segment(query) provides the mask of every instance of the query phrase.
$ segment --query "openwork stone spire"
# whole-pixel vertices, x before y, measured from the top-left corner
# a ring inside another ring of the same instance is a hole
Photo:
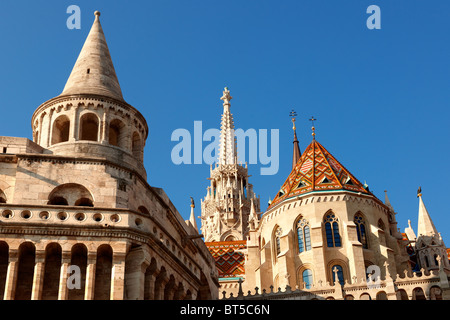
[[[237,163],[237,153],[233,119],[230,109],[230,102],[232,98],[228,89],[229,88],[225,88],[222,97],[224,110],[222,115],[219,160],[215,165],[211,167],[209,180],[211,184],[207,190],[207,194],[202,204],[202,211],[201,216],[202,222],[201,231],[205,238],[205,242],[228,241],[240,241],[245,240],[249,230],[249,222],[252,220],[253,226],[257,223],[257,214],[260,210],[260,199],[253,192],[253,187],[248,180],[249,176],[247,167]],[[252,210],[252,219],[248,218]]]
[[[227,87],[223,90],[223,95],[220,100],[223,100],[223,112],[221,124],[220,146],[219,149],[219,164],[233,164],[237,162],[236,140],[235,137],[233,116],[230,112],[230,102],[232,98],[229,91]]]
[[[87,38],[61,95],[86,94],[92,94],[101,95],[117,99],[123,101],[122,91],[119,84],[104,34],[100,22],[100,12],[95,11],[95,19]]]

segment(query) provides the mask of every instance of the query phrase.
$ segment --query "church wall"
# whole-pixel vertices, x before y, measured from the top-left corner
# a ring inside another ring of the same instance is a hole
[[[395,247],[391,249],[385,242],[384,237],[378,237],[378,222],[381,218],[387,227],[386,209],[373,200],[351,194],[339,193],[328,194],[322,193],[318,195],[305,196],[298,200],[285,201],[283,204],[264,214],[257,233],[266,243],[266,248],[270,248],[272,254],[275,254],[274,231],[279,226],[283,231],[280,239],[281,253],[278,258],[272,257],[270,267],[273,273],[271,279],[261,274],[261,286],[266,288],[275,283],[275,278],[278,274],[277,280],[282,288],[288,284],[292,287],[298,286],[302,287],[301,272],[305,269],[305,265],[313,266],[313,281],[333,282],[333,274],[332,269],[334,265],[341,265],[343,269],[344,279],[351,282],[353,277],[364,280],[367,264],[375,264],[380,267],[383,277],[385,272],[383,265],[386,258],[395,272],[394,254],[399,250]],[[341,244],[339,247],[328,247],[325,232],[324,218],[328,212],[333,212],[338,219]],[[299,253],[296,229],[296,224],[300,215],[309,222],[311,237],[311,250]],[[357,212],[363,213],[369,245],[368,249],[364,249],[358,238],[354,217]],[[255,249],[249,252],[248,260],[254,259],[250,255],[255,255]],[[248,287],[254,287],[249,282]],[[260,259],[263,265],[264,259]],[[289,280],[285,280],[287,274]],[[393,243],[397,244],[394,238]]]

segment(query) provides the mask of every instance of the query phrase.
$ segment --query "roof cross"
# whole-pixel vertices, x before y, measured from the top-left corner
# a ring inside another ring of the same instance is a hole
[[[312,122],[312,132],[313,140],[315,140],[315,130],[314,121],[318,120],[316,119],[312,116],[311,119],[308,120]]]
[[[292,119],[293,125],[293,130],[297,130],[296,129],[295,123],[297,114],[295,110],[293,108],[289,115]]]

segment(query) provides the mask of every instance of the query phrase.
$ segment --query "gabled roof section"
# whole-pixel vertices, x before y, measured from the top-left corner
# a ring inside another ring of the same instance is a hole
[[[286,199],[315,191],[346,190],[371,195],[371,192],[366,189],[362,183],[358,180],[318,142],[314,139],[304,152],[301,157],[274,199],[271,203],[269,207],[270,208]]]
[[[93,24],[68,80],[61,95],[84,94],[91,94],[102,95],[124,101],[119,83],[113,64],[103,30],[100,23],[100,12],[95,11],[95,19]]]

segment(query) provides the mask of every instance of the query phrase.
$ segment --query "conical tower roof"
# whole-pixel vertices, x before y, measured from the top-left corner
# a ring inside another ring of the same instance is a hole
[[[104,34],[100,22],[100,12],[95,11],[95,19],[90,31],[76,62],[63,91],[61,95],[86,94],[90,94],[101,95],[117,99],[123,101],[122,91],[119,84]]]
[[[271,203],[269,207],[273,207],[277,204],[286,199],[315,191],[347,190],[364,194],[372,195],[370,191],[364,188],[363,184],[359,181],[330,153],[318,142],[314,139],[306,149],[282,186],[279,192]]]
[[[424,235],[425,236],[430,236],[437,235],[438,233],[436,228],[428,212],[422,199],[422,195],[419,191],[418,195],[419,199],[419,204],[418,225],[418,236]]]

